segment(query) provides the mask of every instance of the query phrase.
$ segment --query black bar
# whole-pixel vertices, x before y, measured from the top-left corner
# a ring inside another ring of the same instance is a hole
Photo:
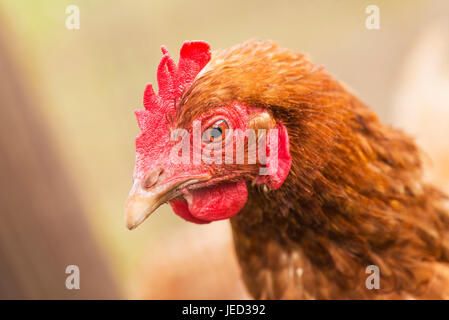
[[[421,310],[426,317],[434,317],[440,307],[444,313],[449,306],[448,301],[298,301],[244,301],[240,300],[220,301],[213,300],[177,301],[156,300],[150,301],[137,301],[133,300],[121,301],[102,300],[96,301],[65,300],[61,301],[34,301],[0,301],[0,308],[6,315],[6,308],[10,310],[15,317],[24,312],[34,314],[57,315],[59,319],[76,316],[82,319],[86,317],[111,315],[134,320],[134,316],[139,313],[139,319],[304,319],[308,320],[316,318],[323,319],[339,317],[363,319],[367,317],[375,317],[381,320],[386,317],[397,316],[402,319],[406,316],[417,316]]]

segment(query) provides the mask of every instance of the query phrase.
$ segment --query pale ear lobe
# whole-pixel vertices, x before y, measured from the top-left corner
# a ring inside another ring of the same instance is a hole
[[[265,168],[260,168],[260,174],[256,180],[256,184],[266,184],[271,189],[275,190],[281,187],[287,177],[290,170],[292,161],[289,148],[289,139],[287,129],[283,124],[278,122],[275,129],[269,130],[266,140],[266,163]]]

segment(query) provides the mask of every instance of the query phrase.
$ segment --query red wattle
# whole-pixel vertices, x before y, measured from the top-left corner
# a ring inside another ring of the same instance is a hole
[[[170,202],[175,213],[186,220],[196,223],[207,223],[213,221],[227,219],[237,214],[242,209],[246,202],[248,193],[245,181],[237,181],[239,182],[224,183],[214,186],[193,190],[186,191],[183,199],[175,199]]]
[[[195,217],[190,213],[187,202],[182,198],[178,198],[174,199],[169,202],[172,208],[177,215],[187,221],[199,224],[203,224],[210,223],[210,221],[207,221],[201,220]]]

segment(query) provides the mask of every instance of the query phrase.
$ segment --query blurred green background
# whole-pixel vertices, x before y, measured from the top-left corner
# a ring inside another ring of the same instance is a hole
[[[37,102],[45,125],[80,198],[88,219],[90,229],[104,252],[118,286],[121,297],[139,297],[136,269],[146,255],[151,255],[153,246],[186,228],[212,228],[190,226],[172,213],[170,207],[164,206],[145,223],[131,233],[125,227],[123,214],[124,202],[131,186],[134,161],[134,139],[138,132],[133,110],[142,107],[143,90],[147,82],[156,83],[156,69],[161,56],[160,47],[164,43],[176,60],[181,43],[186,40],[202,39],[208,41],[213,49],[224,48],[251,38],[272,39],[289,48],[309,54],[314,62],[325,66],[330,72],[353,88],[362,100],[378,112],[382,119],[391,122],[391,108],[404,57],[421,29],[436,20],[449,18],[448,1],[404,0],[336,1],[235,1],[178,0],[170,1],[41,0],[37,1],[13,0],[0,0],[0,25],[32,96]],[[374,3],[380,7],[380,30],[365,29],[365,7]],[[80,30],[69,30],[65,27],[66,7],[73,4],[80,8]]]

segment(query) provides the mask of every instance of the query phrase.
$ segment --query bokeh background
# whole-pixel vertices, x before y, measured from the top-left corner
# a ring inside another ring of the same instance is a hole
[[[272,39],[289,48],[309,54],[314,62],[322,65],[353,89],[383,120],[416,132],[425,143],[427,129],[436,127],[428,142],[441,132],[431,121],[425,126],[415,125],[421,117],[406,120],[411,107],[428,102],[429,107],[448,106],[448,39],[449,2],[444,0],[382,0],[285,1],[236,0],[220,1],[193,0],[189,1],[23,0],[0,0],[0,88],[1,119],[0,194],[0,298],[246,298],[232,250],[229,228],[226,222],[197,226],[185,222],[173,214],[169,206],[163,206],[142,225],[132,232],[126,229],[123,214],[124,202],[131,186],[134,161],[134,137],[139,133],[132,110],[142,108],[143,89],[148,82],[156,83],[156,69],[161,56],[160,45],[166,45],[176,60],[183,40],[202,39],[208,41],[213,49],[224,48],[251,38]],[[74,291],[65,289],[65,267],[69,264],[80,265],[82,289]],[[372,3],[380,7],[380,30],[365,29],[365,8]],[[68,30],[65,25],[67,5],[77,5],[80,10],[80,30]],[[439,150],[447,150],[447,138],[440,138]],[[449,119],[446,114],[439,125],[444,127]],[[432,83],[440,84],[435,95]]]

